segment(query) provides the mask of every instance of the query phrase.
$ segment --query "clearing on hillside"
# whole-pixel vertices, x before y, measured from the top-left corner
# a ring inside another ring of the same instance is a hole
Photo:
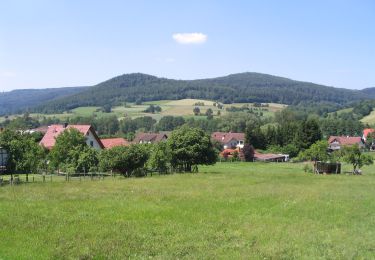
[[[372,111],[370,114],[361,119],[361,122],[366,123],[370,125],[375,125],[375,111]]]
[[[67,112],[60,114],[30,114],[31,117],[41,119],[44,117],[55,117],[65,121],[69,117],[73,117],[78,116],[87,117],[91,116],[100,117],[112,115],[116,115],[120,119],[127,117],[134,118],[145,116],[150,116],[159,121],[164,116],[177,116],[201,118],[206,118],[204,115],[207,109],[212,109],[214,117],[218,117],[217,113],[220,110],[221,116],[230,113],[226,111],[226,109],[232,107],[240,108],[244,106],[258,110],[254,111],[262,111],[264,117],[273,116],[275,112],[277,112],[287,107],[288,105],[272,103],[265,103],[269,106],[260,108],[254,107],[254,103],[242,103],[224,104],[223,109],[218,109],[214,104],[213,101],[197,99],[184,99],[180,100],[165,100],[144,102],[143,104],[139,105],[132,103],[127,103],[122,106],[113,107],[111,113],[106,113],[102,112],[100,107],[79,107]],[[161,106],[162,112],[153,114],[144,112],[150,104]],[[195,106],[199,107],[202,116],[195,117],[193,111]],[[0,123],[6,119],[4,117],[0,117]],[[15,116],[10,116],[9,119],[15,118]]]

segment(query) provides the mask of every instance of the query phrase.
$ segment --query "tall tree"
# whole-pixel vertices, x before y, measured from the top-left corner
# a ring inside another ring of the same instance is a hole
[[[200,108],[198,107],[194,107],[193,112],[195,116],[196,116],[200,114]]]
[[[211,138],[202,130],[197,128],[191,128],[187,126],[183,126],[177,130],[173,131],[170,137],[167,142],[171,152],[171,166],[180,171],[190,172],[194,169],[192,168],[197,169],[198,165],[204,164],[209,165],[215,163],[217,159],[217,155],[213,146],[211,142]]]
[[[251,145],[247,143],[246,142],[243,148],[243,152],[245,160],[245,161],[249,162],[254,160],[255,152],[254,147]]]
[[[266,143],[266,139],[264,134],[259,126],[256,126],[252,127],[247,127],[245,135],[245,142],[252,145],[255,149],[265,149],[267,144]]]

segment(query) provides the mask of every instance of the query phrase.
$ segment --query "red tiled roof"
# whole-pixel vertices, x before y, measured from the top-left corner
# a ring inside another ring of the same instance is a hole
[[[330,136],[328,141],[330,144],[335,141],[342,145],[351,145],[358,144],[362,142],[362,138],[360,137],[341,136],[340,136]]]
[[[74,128],[76,129],[84,135],[86,135],[92,127],[90,126],[92,125],[69,125],[65,128],[64,125],[58,125],[57,124],[49,126],[47,131],[40,142],[40,146],[41,145],[48,149],[51,149],[55,144],[57,136],[67,129]],[[96,134],[94,130],[92,130],[92,132],[100,145],[103,147],[103,146]]]
[[[241,140],[244,141],[245,139],[245,134],[243,133],[236,133],[228,132],[230,133],[220,132],[213,132],[211,136],[211,138],[220,142],[224,144],[228,143],[229,142],[233,139],[237,140]]]
[[[129,144],[129,143],[126,139],[122,138],[104,138],[106,139],[101,139],[102,145],[103,143],[104,148],[109,149],[118,146],[128,146]]]
[[[363,131],[363,138],[366,139],[368,135],[369,134],[375,132],[375,129],[369,128],[365,129]]]

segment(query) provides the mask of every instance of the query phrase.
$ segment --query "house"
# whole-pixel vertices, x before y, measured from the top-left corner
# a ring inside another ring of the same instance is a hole
[[[220,132],[213,132],[211,136],[212,139],[217,141],[221,143],[222,144],[224,149],[233,148],[238,148],[242,149],[244,145],[245,141],[245,134],[243,133],[236,133],[228,132],[230,133]]]
[[[365,145],[362,138],[360,137],[340,136],[330,136],[328,141],[329,145],[329,149],[333,151],[342,149],[341,148],[341,147],[346,146],[358,145],[360,148],[364,148],[365,146]]]
[[[50,149],[55,145],[56,139],[61,133],[68,129],[72,128],[76,129],[80,132],[86,137],[86,141],[87,145],[96,149],[103,149],[104,147],[101,141],[97,135],[94,129],[91,125],[70,125],[66,124],[60,125],[57,124],[49,126],[47,131],[40,142],[40,145],[44,146],[45,148]]]
[[[106,138],[104,139],[100,139],[105,149],[109,149],[118,146],[127,146],[131,144],[125,139],[123,138]]]
[[[375,131],[375,129],[369,128],[363,130],[363,135],[362,139],[363,139],[365,143],[367,139],[367,137],[370,133],[374,133]]]
[[[133,143],[137,144],[148,143],[157,143],[162,141],[166,141],[168,138],[168,134],[166,133],[138,133],[135,138],[134,137]]]
[[[368,135],[374,133],[375,131],[375,129],[369,128],[365,129],[363,131],[363,136],[362,138],[365,143],[366,143]],[[370,145],[370,151],[375,151],[375,141],[372,141]]]

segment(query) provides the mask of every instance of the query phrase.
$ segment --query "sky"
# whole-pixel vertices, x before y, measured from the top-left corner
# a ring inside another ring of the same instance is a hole
[[[243,72],[259,72],[332,86],[355,89],[375,87],[375,1],[371,0],[277,1],[230,0],[226,1],[194,0],[177,1],[155,0],[114,1],[76,0],[0,0],[0,91],[19,89],[94,85],[118,75],[137,72],[175,79],[190,79],[207,78]]]

